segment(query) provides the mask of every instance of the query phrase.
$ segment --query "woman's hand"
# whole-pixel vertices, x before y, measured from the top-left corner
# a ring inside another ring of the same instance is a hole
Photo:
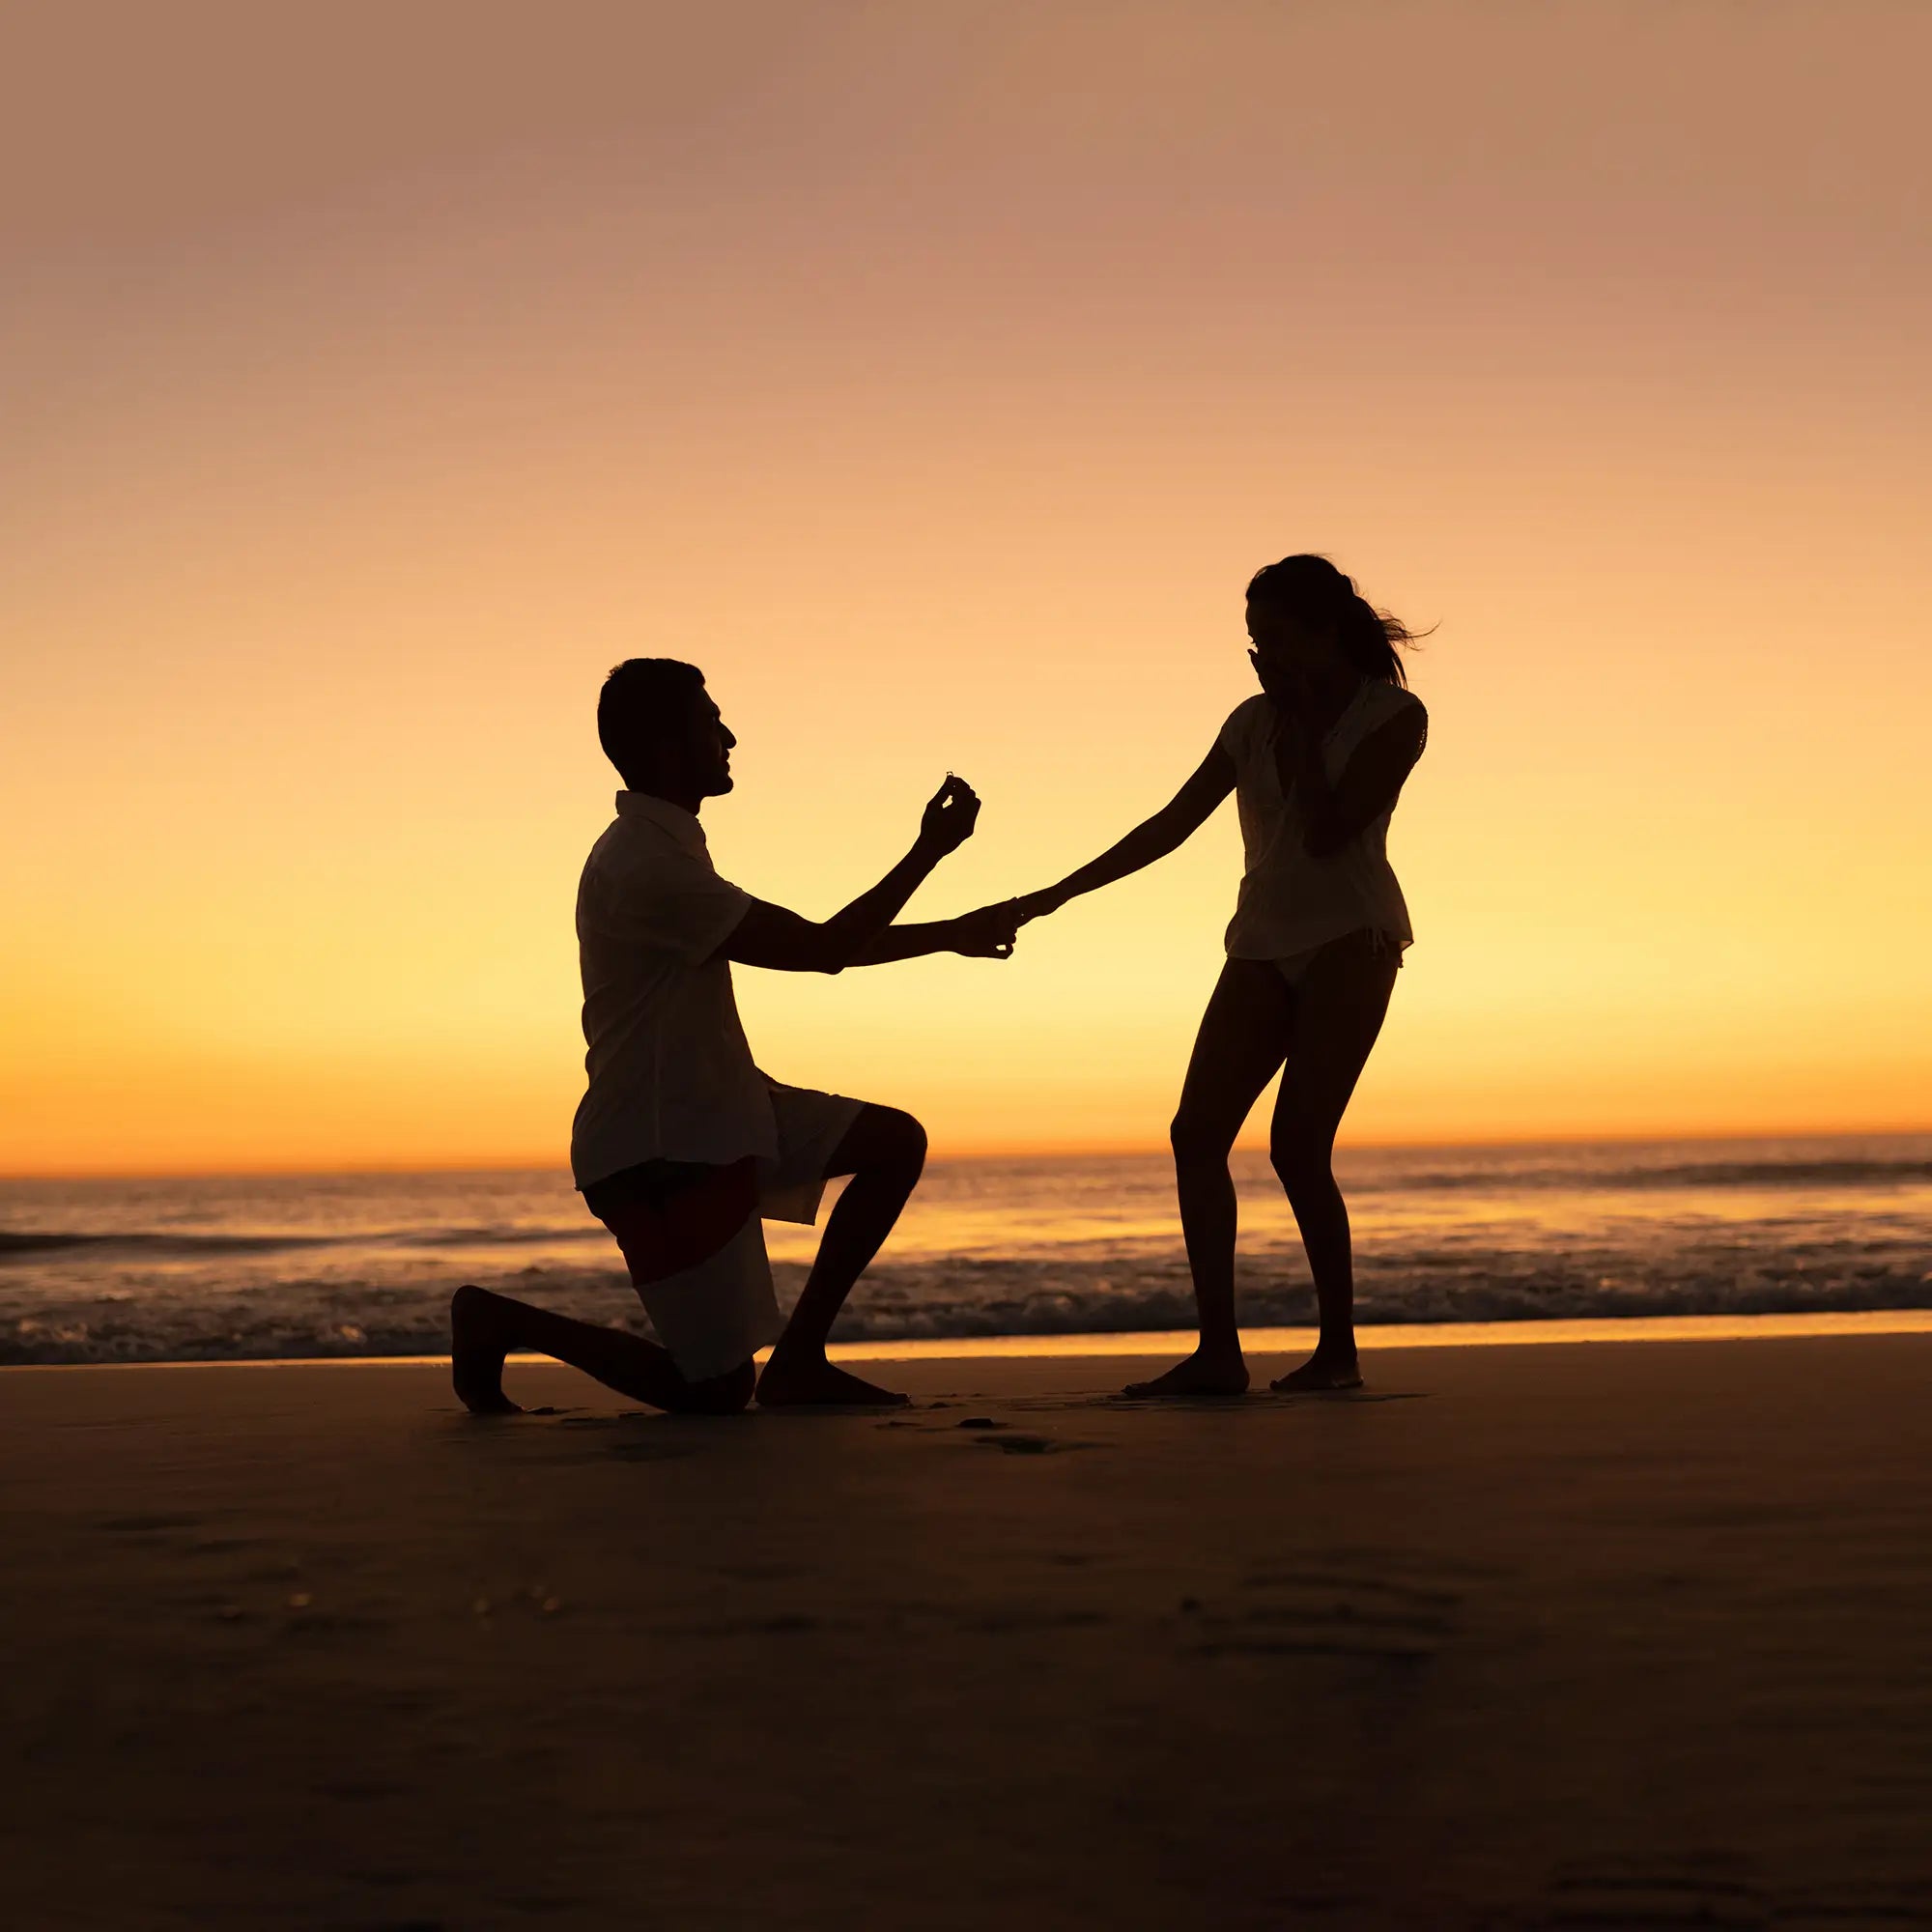
[[[1283,714],[1298,713],[1306,708],[1309,695],[1305,678],[1299,666],[1292,659],[1276,653],[1251,649],[1247,654],[1263,692]]]
[[[1021,922],[1016,901],[1010,900],[983,907],[952,921],[953,936],[952,951],[967,957],[1010,957],[1014,950],[1018,925]]]
[[[918,841],[919,849],[930,856],[940,859],[957,850],[973,834],[980,807],[980,800],[966,781],[950,773],[923,812]]]

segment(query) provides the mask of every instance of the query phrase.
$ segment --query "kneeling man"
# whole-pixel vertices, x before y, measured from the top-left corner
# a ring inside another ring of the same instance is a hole
[[[632,659],[609,674],[597,707],[600,742],[627,786],[582,871],[577,906],[588,1085],[572,1131],[572,1173],[589,1207],[615,1236],[663,1346],[466,1286],[452,1299],[452,1368],[457,1395],[477,1413],[516,1413],[500,1385],[505,1353],[531,1350],[569,1363],[631,1399],[671,1410],[726,1412],[747,1405],[896,1405],[906,1400],[830,1364],[824,1349],[836,1313],[895,1222],[922,1171],[926,1138],[918,1121],[898,1110],[775,1082],[755,1068],[735,1006],[729,962],[822,973],[949,951],[975,956],[1010,956],[1017,915],[1005,905],[943,923],[896,926],[891,923],[930,871],[972,834],[980,802],[966,783],[951,777],[928,805],[910,852],[876,885],[823,923],[756,899],[715,872],[697,816],[703,799],[733,789],[728,758],[735,742],[696,668],[669,659]],[[850,1175],[789,1322],[776,1305],[760,1217],[813,1222],[827,1178]],[[773,1350],[760,1377],[753,1355],[769,1343]]]

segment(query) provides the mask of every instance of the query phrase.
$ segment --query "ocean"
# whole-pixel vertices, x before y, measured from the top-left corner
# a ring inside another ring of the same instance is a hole
[[[129,1179],[0,1180],[0,1363],[153,1361],[436,1353],[444,1347],[449,1292],[471,1281],[591,1320],[648,1330],[610,1239],[556,1170]],[[1342,1151],[1337,1161],[1355,1225],[1359,1321],[1389,1324],[1691,1315],[1740,1316],[1932,1307],[1932,1136]],[[1165,1155],[934,1160],[892,1242],[848,1304],[834,1340],[875,1342],[1138,1332],[1188,1327],[1192,1302]],[[1238,1152],[1241,1320],[1252,1327],[1308,1323],[1314,1301],[1291,1214],[1263,1154]],[[772,1222],[766,1228],[782,1301],[797,1291],[817,1232]]]

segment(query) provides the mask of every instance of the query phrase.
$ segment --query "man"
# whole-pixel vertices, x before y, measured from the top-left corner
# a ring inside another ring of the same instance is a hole
[[[730,1412],[747,1406],[900,1405],[906,1400],[830,1364],[824,1349],[834,1318],[895,1223],[921,1174],[927,1142],[919,1122],[899,1110],[776,1083],[755,1068],[735,1007],[729,962],[819,973],[950,951],[985,958],[1010,956],[1017,921],[1010,907],[991,907],[947,923],[895,926],[891,922],[936,865],[972,835],[980,805],[969,785],[951,776],[925,809],[913,848],[872,888],[823,923],[757,899],[716,874],[697,818],[703,799],[733,790],[728,755],[736,743],[696,668],[668,659],[634,659],[610,673],[597,708],[600,742],[627,786],[583,868],[577,904],[588,1086],[572,1129],[572,1169],[586,1203],[616,1237],[661,1343],[582,1322],[468,1285],[452,1298],[452,1372],[457,1394],[476,1413],[517,1413],[500,1385],[506,1352],[532,1350],[570,1364],[629,1398],[673,1411]],[[789,1322],[778,1312],[759,1217],[813,1221],[826,1179],[849,1175]],[[774,1344],[761,1376],[753,1355]]]

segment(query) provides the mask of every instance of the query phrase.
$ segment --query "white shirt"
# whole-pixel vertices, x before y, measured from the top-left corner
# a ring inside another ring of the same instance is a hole
[[[1293,798],[1284,795],[1275,755],[1276,710],[1266,695],[1257,695],[1232,712],[1217,740],[1236,764],[1237,808],[1246,860],[1236,914],[1227,930],[1226,949],[1230,957],[1278,960],[1301,953],[1365,926],[1406,945],[1413,938],[1406,903],[1384,851],[1392,807],[1333,855],[1319,859],[1307,853],[1302,817]],[[1371,733],[1420,699],[1399,686],[1366,680],[1321,741],[1322,766],[1331,783],[1338,781],[1351,754]]]
[[[776,1156],[777,1139],[769,1087],[755,1068],[735,1004],[729,963],[717,953],[752,904],[752,895],[718,876],[696,816],[650,794],[623,790],[616,795],[617,817],[594,844],[582,873],[576,914],[582,985],[587,1089],[574,1121],[570,1160],[578,1188],[652,1158],[725,1164],[747,1155]]]

